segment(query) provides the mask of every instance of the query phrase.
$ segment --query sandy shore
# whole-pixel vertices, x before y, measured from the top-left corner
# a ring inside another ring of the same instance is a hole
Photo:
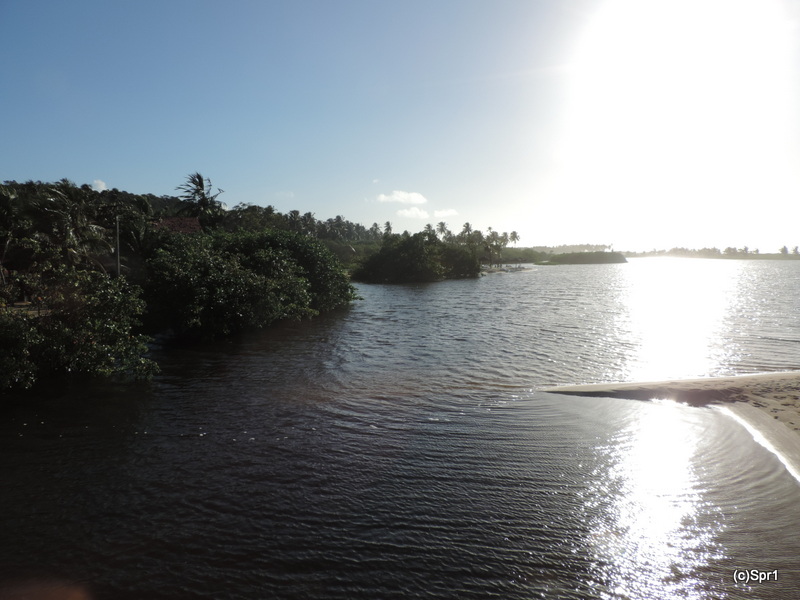
[[[792,371],[728,377],[703,378],[669,381],[595,384],[546,388],[541,391],[563,394],[648,400],[656,398],[665,398],[700,406],[729,403],[732,410],[739,413],[753,413],[736,404],[743,403],[755,408],[794,431],[800,437],[800,371]]]

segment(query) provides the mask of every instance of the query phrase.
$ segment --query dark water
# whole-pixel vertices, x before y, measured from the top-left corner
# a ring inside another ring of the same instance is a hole
[[[558,383],[728,374],[800,368],[800,263],[644,259],[627,264],[543,268],[433,285],[359,287],[363,299],[346,311],[207,346],[157,351],[164,373],[149,384],[57,390],[48,400],[7,403],[0,413],[0,579],[57,577],[87,584],[96,598],[797,598],[800,591],[800,483],[740,425],[720,412],[668,403],[562,397],[537,391]],[[733,580],[741,569],[775,573],[779,580],[747,585]]]

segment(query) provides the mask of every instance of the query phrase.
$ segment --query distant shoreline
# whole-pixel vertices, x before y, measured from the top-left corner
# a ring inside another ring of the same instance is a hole
[[[716,249],[693,250],[681,249],[673,249],[666,251],[662,250],[641,252],[623,251],[622,254],[628,258],[648,258],[661,257],[684,258],[698,258],[728,260],[764,260],[787,261],[796,261],[800,260],[800,254],[767,253],[736,251],[735,252],[723,253]]]

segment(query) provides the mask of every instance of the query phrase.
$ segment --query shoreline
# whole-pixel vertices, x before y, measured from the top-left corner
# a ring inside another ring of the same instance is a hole
[[[648,400],[666,398],[696,406],[702,406],[744,403],[758,409],[796,433],[800,439],[800,371],[786,371],[761,374],[660,381],[607,383],[549,387],[540,390],[545,392],[572,395]]]
[[[755,441],[777,456],[794,478],[800,483],[800,371],[788,371],[735,376],[647,382],[607,383],[543,388],[539,391],[559,394],[643,400],[668,399],[696,406],[713,408],[721,411],[744,427],[752,434]]]

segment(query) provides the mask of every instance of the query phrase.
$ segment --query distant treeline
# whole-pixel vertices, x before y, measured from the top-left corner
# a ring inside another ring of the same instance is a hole
[[[728,247],[722,250],[716,247],[697,249],[691,249],[680,247],[676,247],[669,250],[655,250],[644,252],[624,252],[625,256],[630,257],[669,256],[682,257],[755,259],[800,259],[800,247],[796,246],[790,251],[788,247],[784,246],[774,253],[761,253],[759,249],[751,249],[746,246],[742,248]]]
[[[588,252],[575,252],[556,254],[550,256],[544,264],[562,265],[571,264],[603,264],[626,263],[627,261],[624,255],[618,252],[596,251]]]
[[[0,389],[29,387],[42,378],[56,376],[128,374],[145,377],[157,368],[146,356],[148,334],[167,331],[183,339],[211,338],[266,325],[280,319],[302,318],[345,305],[356,297],[341,264],[316,237],[351,231],[343,219],[332,219],[330,228],[315,220],[297,220],[295,212],[283,216],[270,207],[239,206],[226,211],[208,180],[194,173],[178,189],[180,196],[136,195],[114,189],[99,191],[64,180],[54,183],[6,181],[0,188],[0,362]],[[313,233],[301,231],[301,224],[315,227]],[[364,233],[353,227],[354,236]]]

